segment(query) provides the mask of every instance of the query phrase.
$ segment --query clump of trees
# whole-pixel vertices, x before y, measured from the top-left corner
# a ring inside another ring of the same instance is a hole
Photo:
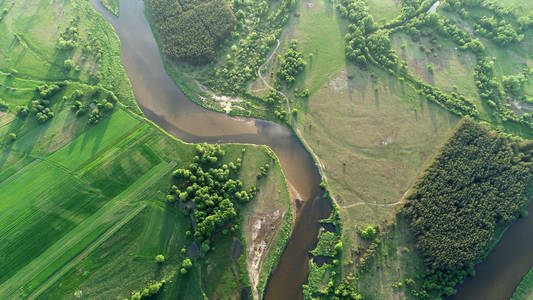
[[[71,108],[79,118],[89,112],[88,121],[89,124],[96,124],[103,118],[108,115],[111,114],[118,100],[117,96],[112,91],[108,91],[100,85],[90,87],[86,92],[78,89],[71,94],[69,98],[65,96],[65,100],[69,99],[72,101]]]
[[[163,286],[166,284],[166,280],[161,280],[161,281],[153,283],[143,289],[142,291],[133,293],[130,299],[133,300],[137,300],[146,299],[154,296],[158,294]]]
[[[224,0],[213,0],[209,1],[197,0],[190,0],[178,2],[178,0],[148,0],[148,4],[155,19],[157,28],[162,38],[162,44],[163,52],[171,58],[179,60],[185,60],[194,63],[204,63],[214,59],[216,48],[229,34],[236,23],[236,19],[231,9]]]
[[[521,41],[525,36],[522,34],[518,34],[515,30],[512,25],[508,23],[503,19],[498,19],[493,16],[489,17],[483,15],[474,26],[475,33],[488,38],[501,45],[506,46],[512,43]]]
[[[298,49],[297,41],[291,41],[288,49],[280,63],[280,68],[277,73],[278,78],[280,78],[284,83],[291,84],[295,81],[295,77],[305,69],[306,63],[303,58],[303,55]]]
[[[512,11],[499,5],[494,1],[487,0],[479,1],[471,1],[451,0],[444,3],[443,7],[456,12],[463,17],[469,16],[475,21],[474,32],[489,39],[502,46],[507,46],[513,43],[520,42],[524,37],[525,32],[531,24],[531,16],[525,16],[520,18],[516,18]],[[470,8],[479,8],[481,7],[491,12],[492,16],[485,15],[479,16],[475,14],[469,15],[467,9]]]
[[[357,234],[363,239],[367,241],[373,241],[377,235],[377,230],[376,226],[371,225],[367,225],[357,230]]]
[[[439,104],[445,108],[461,116],[477,116],[479,113],[477,109],[473,103],[468,99],[466,97],[455,92],[445,93],[439,89],[418,80],[414,80],[420,94],[424,95],[427,99],[431,101]]]
[[[191,259],[187,257],[182,262],[180,270],[180,273],[183,275],[187,274],[192,267],[192,263]]]
[[[334,232],[324,231],[319,234],[317,246],[310,253],[315,256],[319,256],[334,257],[341,252],[342,248],[342,242],[339,241],[338,237]]]
[[[66,51],[72,50],[76,48],[78,44],[79,35],[79,31],[77,25],[79,22],[79,15],[71,19],[68,26],[65,30],[60,33],[59,41],[57,47],[59,50]]]
[[[173,204],[177,199],[183,203],[185,212],[195,220],[196,226],[192,232],[192,236],[198,243],[202,244],[202,252],[207,253],[212,236],[217,230],[229,227],[233,230],[237,228],[235,224],[239,205],[249,202],[256,195],[256,188],[254,187],[247,191],[240,180],[236,179],[241,166],[241,159],[227,164],[222,164],[224,152],[219,145],[200,144],[196,146],[193,162],[186,168],[181,168],[174,171],[175,184],[171,188],[167,201]]]
[[[296,1],[292,0],[283,0],[272,2],[263,0],[259,1],[232,0],[232,6],[236,19],[235,30],[231,32],[231,39],[228,39],[228,50],[225,56],[220,58],[219,64],[213,68],[208,80],[206,83],[213,91],[229,94],[236,94],[241,95],[246,94],[249,81],[257,77],[258,69],[265,61],[276,42],[276,38],[280,35],[283,27],[287,22],[289,18],[290,12],[295,5]],[[273,110],[279,110],[275,107]]]
[[[39,97],[43,99],[49,99],[56,94],[64,87],[56,84],[49,85],[45,84],[46,85],[38,86],[36,87],[36,91]]]
[[[264,101],[274,109],[274,115],[279,119],[285,121],[287,120],[288,115],[287,111],[283,108],[286,104],[285,99],[282,95],[275,90],[271,89],[270,89],[268,95],[263,98],[263,102]]]
[[[528,80],[528,78],[522,74],[520,74],[516,75],[504,76],[502,80],[503,86],[504,87],[506,91],[510,92],[512,95],[516,96],[520,95],[523,89],[524,84],[526,84]]]
[[[54,117],[54,113],[50,107],[50,99],[60,91],[68,83],[59,83],[57,84],[37,86],[35,95],[34,100],[31,101],[30,105],[24,106],[17,106],[16,110],[18,116],[23,118],[31,114],[38,122],[42,123],[46,122]]]
[[[354,278],[345,277],[340,284],[333,288],[331,288],[330,299],[339,300],[362,300],[365,298],[360,294],[359,294],[355,287]]]
[[[305,88],[301,89],[295,88],[294,91],[294,96],[298,98],[308,98],[310,96],[310,92],[308,88]]]
[[[55,112],[51,111],[50,105],[50,101],[41,99],[42,100],[33,100],[31,103],[31,108],[30,110],[31,114],[35,116],[36,120],[40,122],[40,123],[44,123],[53,118],[54,117],[54,113]]]
[[[443,148],[433,163],[416,183],[413,189],[407,198],[407,202],[402,211],[409,222],[410,228],[417,238],[417,246],[422,252],[428,271],[423,277],[422,291],[418,291],[419,295],[448,294],[453,293],[453,287],[469,273],[474,264],[479,262],[497,227],[507,225],[518,217],[523,206],[528,203],[527,190],[533,181],[533,151],[526,143],[502,136],[467,118],[459,127],[453,136]]]

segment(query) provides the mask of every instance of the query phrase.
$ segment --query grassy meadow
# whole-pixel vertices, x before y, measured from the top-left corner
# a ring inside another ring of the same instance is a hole
[[[190,273],[183,275],[178,271],[185,256],[181,249],[191,247],[184,234],[192,222],[181,210],[165,204],[173,171],[192,162],[195,145],[184,143],[170,136],[140,115],[128,80],[120,62],[120,43],[111,26],[91,8],[88,1],[4,1],[0,2],[0,10],[7,8],[8,12],[0,24],[0,99],[7,104],[0,118],[0,217],[0,299],[36,298],[43,299],[104,298],[127,298],[152,282],[163,280],[168,281],[158,296],[162,299],[199,299],[205,296],[229,299],[251,291],[251,277],[264,284],[288,238],[292,221],[292,210],[288,190],[277,159],[268,148],[260,146],[224,145],[227,162],[242,158],[243,166],[239,176],[246,188],[256,185],[259,189],[258,196],[242,209],[240,224],[241,231],[228,235],[220,235],[214,249],[201,260],[194,259]],[[53,117],[45,122],[37,121],[33,111],[23,117],[19,106],[36,107],[31,101],[39,97],[35,88],[47,84],[64,86],[46,100]],[[93,112],[77,114],[72,106],[77,99],[93,111],[112,91],[119,101],[104,111],[100,106],[101,116],[95,124],[89,122]],[[58,48],[61,33],[68,25],[77,27],[76,47],[66,52]],[[255,222],[273,214],[278,216],[264,223],[270,231],[258,235],[253,233]],[[255,174],[266,162],[272,166],[267,175],[259,179]],[[65,59],[73,60],[79,69],[65,71]],[[166,259],[164,264],[157,264],[153,258],[162,253]],[[260,257],[254,269],[250,269],[250,259]],[[98,50],[96,55],[84,48],[89,44]]]
[[[394,226],[388,228],[388,232],[382,239],[375,253],[369,260],[365,268],[360,273],[358,287],[362,294],[367,299],[417,299],[408,291],[408,287],[404,284],[406,279],[413,278],[419,274],[424,270],[422,259],[418,253],[414,240],[408,229],[406,222],[400,219]]]

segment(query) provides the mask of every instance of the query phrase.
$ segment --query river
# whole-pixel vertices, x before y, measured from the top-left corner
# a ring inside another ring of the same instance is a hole
[[[305,202],[297,214],[293,232],[286,248],[268,283],[264,299],[287,300],[302,299],[302,284],[306,282],[308,273],[308,253],[316,243],[320,225],[318,221],[329,216],[331,209],[329,201],[321,196],[322,192],[319,186],[321,179],[316,166],[308,153],[290,129],[270,121],[239,117],[234,117],[208,110],[194,103],[184,95],[165,71],[159,49],[144,14],[144,4],[142,0],[120,0],[120,17],[115,17],[102,6],[99,0],[89,0],[92,5],[115,29],[122,43],[121,60],[131,82],[138,105],[147,117],[169,133],[182,140],[195,143],[203,142],[214,143],[242,143],[268,145],[278,157],[288,183]]]

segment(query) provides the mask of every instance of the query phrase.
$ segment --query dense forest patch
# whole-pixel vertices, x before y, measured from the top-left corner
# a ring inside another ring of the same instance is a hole
[[[203,63],[212,60],[215,55],[215,51],[217,47],[228,35],[236,23],[236,19],[231,9],[225,1],[221,0],[206,1],[200,0],[183,0],[179,2],[176,0],[149,0],[147,3],[155,19],[157,28],[161,37],[162,46],[163,52],[171,58],[196,63]]]
[[[418,296],[425,297],[428,293],[445,291],[446,294],[454,294],[453,286],[464,277],[475,263],[479,262],[494,236],[497,227],[507,225],[519,216],[522,208],[528,203],[527,193],[528,187],[533,180],[533,144],[529,142],[521,142],[492,132],[470,119],[466,119],[459,127],[453,137],[443,148],[441,153],[415,185],[403,210],[417,239],[417,245],[423,255],[428,272],[425,276],[423,286]]]

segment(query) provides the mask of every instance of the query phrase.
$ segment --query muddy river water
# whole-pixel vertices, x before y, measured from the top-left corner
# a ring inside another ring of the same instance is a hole
[[[168,132],[187,142],[232,143],[243,143],[268,145],[278,156],[288,183],[305,203],[298,213],[292,235],[277,267],[270,278],[264,299],[283,300],[302,299],[302,284],[306,281],[308,273],[308,251],[315,245],[319,226],[318,220],[327,217],[331,210],[328,200],[321,197],[320,178],[318,171],[310,156],[290,129],[272,122],[247,118],[238,118],[207,110],[189,100],[166,73],[158,47],[144,14],[144,5],[142,0],[120,0],[120,17],[116,17],[103,8],[98,0],[90,0],[93,7],[113,25],[122,43],[121,59],[133,87],[137,102],[146,116]],[[468,279],[458,287],[458,294],[451,299],[476,299],[493,300],[508,299],[519,282],[533,264],[533,239],[530,234],[533,230],[533,208],[530,207],[530,217],[520,220],[510,228],[501,241],[484,262],[475,268],[478,276]]]
[[[144,14],[143,0],[120,0],[120,17],[116,17],[105,10],[98,0],[90,0],[93,7],[113,25],[122,43],[121,59],[132,84],[137,103],[147,117],[171,134],[187,142],[232,143],[242,143],[268,145],[278,157],[285,175],[289,184],[305,203],[298,213],[293,233],[277,267],[270,278],[265,299],[287,300],[302,299],[302,284],[306,281],[308,272],[308,252],[315,244],[320,225],[318,220],[328,217],[331,209],[328,200],[321,197],[320,178],[318,171],[310,156],[290,129],[272,122],[248,118],[234,117],[204,109],[187,98],[166,73],[158,47]]]

